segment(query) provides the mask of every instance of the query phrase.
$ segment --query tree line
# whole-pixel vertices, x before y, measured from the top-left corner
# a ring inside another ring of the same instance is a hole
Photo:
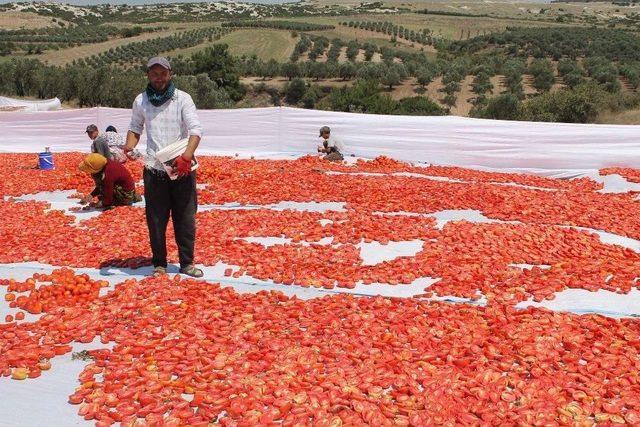
[[[236,21],[222,22],[222,27],[239,28],[266,28],[287,30],[300,31],[312,31],[328,30],[336,28],[332,25],[328,25],[311,23],[290,21],[274,21],[254,20]]]
[[[414,12],[419,14],[434,15],[448,16],[467,17],[479,18],[480,17],[493,17],[490,15],[485,13],[475,14],[465,12],[449,11],[423,9],[422,9],[414,11]]]
[[[393,38],[399,38],[414,42],[420,43],[426,45],[430,45],[434,43],[429,29],[424,29],[420,31],[411,30],[401,25],[399,26],[387,21],[350,21],[348,22],[342,22],[339,24],[353,28],[357,28],[389,35]]]
[[[448,51],[459,54],[470,54],[491,48],[496,49],[511,57],[521,57],[550,58],[557,61],[563,58],[569,58],[575,60],[579,58],[603,57],[613,61],[640,61],[640,37],[631,32],[622,30],[591,27],[555,27],[545,28],[541,27],[523,28],[511,27],[504,31],[492,33],[462,41],[451,42],[446,46]]]
[[[5,55],[9,54],[13,51],[20,49],[24,46],[35,46],[29,53],[36,53],[32,52],[39,47],[40,52],[47,49],[70,47],[83,44],[104,42],[113,37],[119,37],[126,38],[136,36],[146,32],[160,31],[161,27],[149,27],[145,28],[138,26],[126,28],[120,28],[109,25],[84,25],[82,26],[56,27],[49,27],[34,29],[4,30],[0,30],[0,47],[0,52]]]
[[[553,60],[557,65],[558,75],[567,87],[573,88],[587,81],[594,81],[612,94],[621,90],[620,76],[625,78],[631,89],[637,89],[640,85],[640,37],[628,31],[591,28],[511,28],[506,31],[473,38],[468,40],[448,43],[441,53],[450,57],[468,56],[475,57],[498,56],[504,58],[505,63],[511,64],[504,73],[512,93],[522,100],[524,96],[518,89],[520,76],[525,71],[534,77],[533,85],[540,92],[547,92],[553,85]],[[522,66],[514,67],[519,62]]]
[[[472,75],[473,114],[480,117],[559,121],[592,121],[595,114],[606,108],[627,108],[638,96],[620,93],[620,75],[634,88],[640,81],[639,61],[615,62],[604,56],[571,59],[566,57],[557,62],[544,58],[533,58],[500,50],[473,53],[445,50],[435,58],[429,58],[421,52],[371,45],[303,33],[295,48],[296,60],[280,63],[274,60],[264,61],[255,56],[236,58],[229,55],[227,46],[218,44],[187,57],[178,56],[172,59],[176,82],[192,93],[199,108],[216,108],[233,106],[244,98],[247,88],[240,84],[239,76],[259,76],[267,79],[282,75],[290,80],[284,92],[264,86],[276,104],[280,96],[293,105],[340,110],[392,114],[440,114],[446,111],[423,96],[415,99],[395,101],[386,92],[412,76],[418,82],[416,93],[423,94],[434,79],[441,77],[440,102],[451,107],[455,105],[465,78]],[[177,38],[159,38],[127,45],[73,63],[65,67],[50,67],[33,60],[3,62],[0,68],[0,91],[11,96],[60,97],[63,101],[76,100],[80,106],[104,105],[128,108],[133,98],[146,84],[139,67],[129,68],[130,64],[139,65],[150,56],[210,40],[229,28],[212,27],[183,33]],[[330,89],[321,87],[317,82],[328,78],[354,80],[352,87]],[[525,96],[523,77],[530,74],[532,84],[539,94]],[[563,91],[551,92],[556,80],[556,74],[567,87]],[[501,76],[502,93],[494,98],[496,76]],[[307,52],[311,61],[298,62],[299,57]],[[347,61],[339,62],[340,53],[346,48]],[[376,52],[380,54],[381,63],[370,61]],[[363,50],[365,62],[355,61]],[[327,62],[314,61],[326,53]],[[578,106],[572,111],[571,102]]]
[[[58,97],[64,102],[75,101],[80,107],[105,106],[129,108],[135,97],[146,85],[146,79],[141,69],[123,69],[108,65],[91,66],[84,64],[70,64],[63,67],[46,65],[35,59],[14,59],[0,63],[0,93],[11,96],[47,98]],[[293,77],[282,94],[275,94],[275,99],[284,96],[292,104],[343,111],[358,111],[383,114],[445,114],[446,110],[424,97],[398,101],[392,100],[388,94],[382,92],[381,83],[390,83],[384,75],[384,67],[393,67],[386,72],[400,77],[407,76],[402,64],[383,64],[366,64],[370,66],[354,76],[358,79],[352,88],[336,88],[328,94],[313,84],[308,84],[299,77]],[[218,44],[185,58],[173,58],[172,65],[176,86],[190,93],[199,108],[230,108],[245,97],[246,89],[239,81],[239,76],[249,61],[236,59],[228,53],[228,47],[223,44]],[[344,64],[348,67],[356,66],[352,63]],[[345,78],[353,76],[351,70]]]
[[[270,95],[274,105],[280,105],[282,100],[286,101],[289,105],[306,108],[313,108],[323,110],[378,114],[407,115],[445,115],[449,112],[425,96],[413,96],[395,100],[391,98],[389,94],[384,92],[378,81],[370,79],[358,79],[353,85],[336,88],[322,87],[312,82],[308,82],[301,78],[293,78],[282,91],[261,83],[253,86],[253,90],[258,93],[264,92]]]
[[[573,88],[567,88],[554,92],[547,92],[538,96],[522,100],[511,93],[505,93],[476,105],[471,111],[472,117],[506,120],[578,123],[586,123],[593,122],[603,111],[621,111],[640,106],[640,96],[636,94],[629,94],[623,95],[613,94],[594,81],[589,81],[580,84]]]
[[[56,41],[68,39],[72,41],[81,41],[84,39],[91,43],[94,38],[102,36],[101,41],[105,41],[104,37],[111,37],[115,36],[130,37],[147,32],[157,31],[163,27],[145,27],[137,26],[122,28],[116,27],[112,25],[92,25],[64,26],[60,27],[48,27],[25,29],[0,30],[0,40],[7,41],[22,41],[45,42]]]
[[[376,45],[368,42],[364,43],[360,43],[355,40],[351,40],[346,42],[338,38],[330,40],[324,36],[304,35],[304,33],[296,44],[289,60],[296,63],[304,53],[308,52],[308,60],[315,61],[326,52],[327,54],[327,62],[338,62],[342,48],[346,46],[346,56],[349,61],[355,62],[361,50],[363,53],[363,57],[364,61],[371,61],[374,54],[381,51]]]
[[[74,101],[81,107],[105,106],[123,108],[130,108],[135,97],[146,88],[147,80],[141,69],[123,69],[109,65],[91,66],[84,64],[70,64],[63,67],[46,65],[35,59],[13,59],[9,61],[0,62],[0,94],[23,97],[28,96],[44,99],[58,97],[64,102]],[[235,67],[235,61],[229,54],[226,45],[217,45],[195,56],[190,73],[182,73],[184,64],[179,61],[171,65],[175,71],[174,80],[177,87],[190,93],[199,108],[229,108],[244,95],[244,89],[240,86]]]
[[[143,41],[135,42],[109,49],[107,51],[74,61],[74,64],[85,66],[99,67],[111,65],[128,68],[137,66],[143,63],[147,58],[158,55],[163,52],[167,52],[178,49],[182,49],[198,45],[206,41],[214,41],[233,30],[214,27],[196,29],[163,37],[156,38]]]

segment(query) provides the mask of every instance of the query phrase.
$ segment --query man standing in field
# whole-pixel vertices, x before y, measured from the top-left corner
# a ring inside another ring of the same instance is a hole
[[[196,172],[191,170],[194,153],[199,144],[202,133],[202,127],[198,118],[195,105],[190,95],[175,88],[173,83],[170,63],[165,57],[154,57],[147,62],[147,77],[149,82],[146,91],[137,96],[133,104],[132,115],[125,149],[126,153],[132,151],[138,143],[144,126],[147,134],[147,153],[143,176],[146,207],[146,217],[153,257],[154,275],[166,274],[167,262],[166,231],[170,214],[172,218],[178,248],[181,273],[194,277],[202,277],[204,272],[193,265],[196,229],[195,224],[195,216],[197,209],[196,184]],[[155,154],[160,150],[178,141],[189,137],[185,151],[174,160],[173,167],[179,178],[171,179],[162,163],[155,158]]]

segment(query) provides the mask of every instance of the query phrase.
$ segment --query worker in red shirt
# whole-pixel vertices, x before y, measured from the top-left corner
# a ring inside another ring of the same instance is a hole
[[[82,204],[90,203],[90,206],[107,209],[117,206],[130,205],[133,203],[141,201],[141,196],[136,193],[135,188],[135,184],[131,175],[127,169],[119,162],[109,159],[98,153],[91,153],[79,165],[80,170],[91,175],[96,184],[95,189],[88,195],[81,199]],[[98,202],[92,203],[94,197],[98,197]]]

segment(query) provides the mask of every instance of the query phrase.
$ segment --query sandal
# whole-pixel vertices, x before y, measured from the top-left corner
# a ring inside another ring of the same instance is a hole
[[[153,275],[155,277],[159,277],[166,274],[166,268],[161,266],[156,266],[155,268],[154,266]]]
[[[183,268],[180,268],[179,273],[187,275],[191,277],[198,278],[204,277],[203,276],[203,272],[201,269],[197,268],[193,265],[190,265]]]

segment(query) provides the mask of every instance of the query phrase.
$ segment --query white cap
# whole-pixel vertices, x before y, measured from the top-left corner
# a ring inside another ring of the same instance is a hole
[[[147,64],[147,69],[149,69],[155,65],[159,65],[168,70],[171,70],[171,66],[170,63],[167,58],[163,57],[154,57],[150,59],[149,60]]]

